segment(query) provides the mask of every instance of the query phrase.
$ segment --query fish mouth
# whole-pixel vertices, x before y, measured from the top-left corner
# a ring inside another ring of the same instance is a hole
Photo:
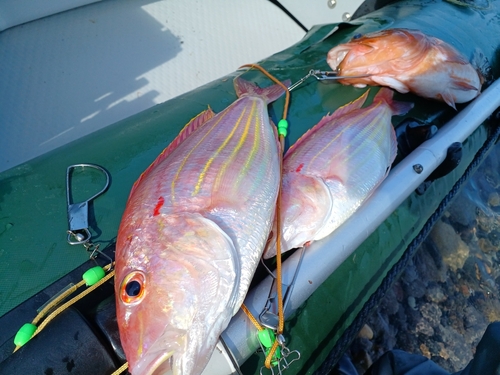
[[[177,375],[177,373],[173,371],[173,357],[174,351],[163,351],[161,352],[149,353],[140,359],[131,370],[131,374],[152,375]]]
[[[340,65],[350,50],[349,48],[344,48],[346,49],[337,49],[334,54],[333,52],[328,54],[328,62],[330,66],[334,71],[338,70],[339,65]]]

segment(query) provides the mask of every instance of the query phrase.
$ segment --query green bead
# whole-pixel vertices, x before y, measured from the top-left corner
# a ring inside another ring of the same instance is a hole
[[[22,346],[25,344],[30,340],[37,328],[34,324],[29,323],[25,323],[19,330],[16,334],[14,340],[14,344],[17,346]]]
[[[91,286],[98,282],[99,281],[105,276],[105,272],[103,268],[99,266],[97,266],[88,270],[84,273],[82,277],[84,281],[85,281],[87,286]]]
[[[278,346],[275,351],[273,356],[271,360],[271,365],[274,367],[279,365],[279,361],[281,358],[282,357],[281,352],[281,348]],[[267,348],[265,351],[265,357],[267,358],[271,350],[271,348]]]
[[[288,123],[287,120],[283,119],[281,119],[278,123],[278,133],[281,137],[281,135],[285,137],[287,136]]]
[[[264,347],[267,348],[271,348],[275,340],[275,336],[273,331],[267,328],[263,328],[265,329],[259,331],[258,334],[259,340]]]
[[[277,364],[277,360],[281,358],[281,350],[280,346],[278,346],[275,351],[273,358],[274,361],[275,359]]]

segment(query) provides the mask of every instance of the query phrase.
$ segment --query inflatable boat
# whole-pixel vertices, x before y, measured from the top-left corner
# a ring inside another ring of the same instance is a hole
[[[389,175],[366,202],[340,227],[327,237],[285,257],[282,281],[286,291],[285,325],[286,361],[273,370],[263,368],[264,358],[255,327],[244,312],[238,312],[222,335],[204,374],[244,374],[275,373],[300,374],[327,373],[361,327],[366,315],[411,258],[412,251],[425,236],[446,205],[498,138],[498,108],[500,104],[500,84],[498,80],[499,22],[500,1],[457,1],[405,0],[381,6],[380,2],[365,2],[348,22],[313,26],[298,43],[256,63],[281,80],[300,81],[312,69],[327,71],[326,54],[332,48],[358,35],[389,28],[416,29],[445,41],[470,58],[476,56],[486,77],[482,93],[470,103],[458,104],[456,110],[443,103],[407,94],[396,94],[396,99],[414,102],[414,108],[406,115],[392,118],[398,137],[398,156]],[[263,86],[269,85],[267,78],[257,71],[237,71],[103,128],[0,173],[0,254],[1,258],[0,309],[0,374],[56,374],[64,372],[82,374],[111,374],[126,361],[118,336],[112,281],[107,281],[57,316],[38,334],[15,351],[14,338],[21,327],[32,320],[46,303],[70,285],[77,284],[84,272],[97,265],[104,266],[113,259],[117,231],[130,189],[139,176],[175,137],[187,122],[209,106],[218,113],[236,99],[232,79],[244,72],[245,78]],[[332,82],[323,82],[310,77],[293,91],[288,117],[290,126],[286,144],[287,148],[326,114],[359,97],[365,90]],[[269,274],[275,265],[272,259],[257,270],[244,304],[254,316],[274,317],[275,277]],[[270,116],[276,124],[284,102],[280,99],[269,106]]]

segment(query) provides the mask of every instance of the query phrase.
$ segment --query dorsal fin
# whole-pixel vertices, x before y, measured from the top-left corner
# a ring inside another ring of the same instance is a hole
[[[215,114],[210,107],[208,109],[202,112],[188,122],[175,138],[158,156],[153,162],[140,176],[133,185],[129,196],[131,196],[140,182],[147,176],[152,169],[170,155],[189,135],[199,128],[208,121],[215,116]]]
[[[305,133],[288,149],[287,154],[291,152],[294,148],[298,146],[306,139],[325,125],[334,119],[339,118],[343,116],[348,113],[361,108],[365,102],[368,96],[370,90],[369,89],[358,98],[338,108],[334,113],[325,115],[319,122]]]

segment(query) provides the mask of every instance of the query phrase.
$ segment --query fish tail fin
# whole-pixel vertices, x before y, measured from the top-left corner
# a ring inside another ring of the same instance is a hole
[[[234,80],[234,86],[238,97],[245,95],[256,96],[262,98],[266,103],[270,103],[276,100],[284,94],[285,92],[281,86],[277,84],[264,88],[260,88],[252,83],[243,79],[240,77],[236,77]],[[286,80],[282,82],[285,87],[290,86],[291,82],[290,80]]]
[[[379,102],[385,102],[390,108],[394,115],[402,115],[406,113],[413,108],[414,104],[407,102],[402,102],[393,100],[393,96],[394,92],[388,88],[382,87],[379,91],[375,96],[373,100],[374,103]]]

